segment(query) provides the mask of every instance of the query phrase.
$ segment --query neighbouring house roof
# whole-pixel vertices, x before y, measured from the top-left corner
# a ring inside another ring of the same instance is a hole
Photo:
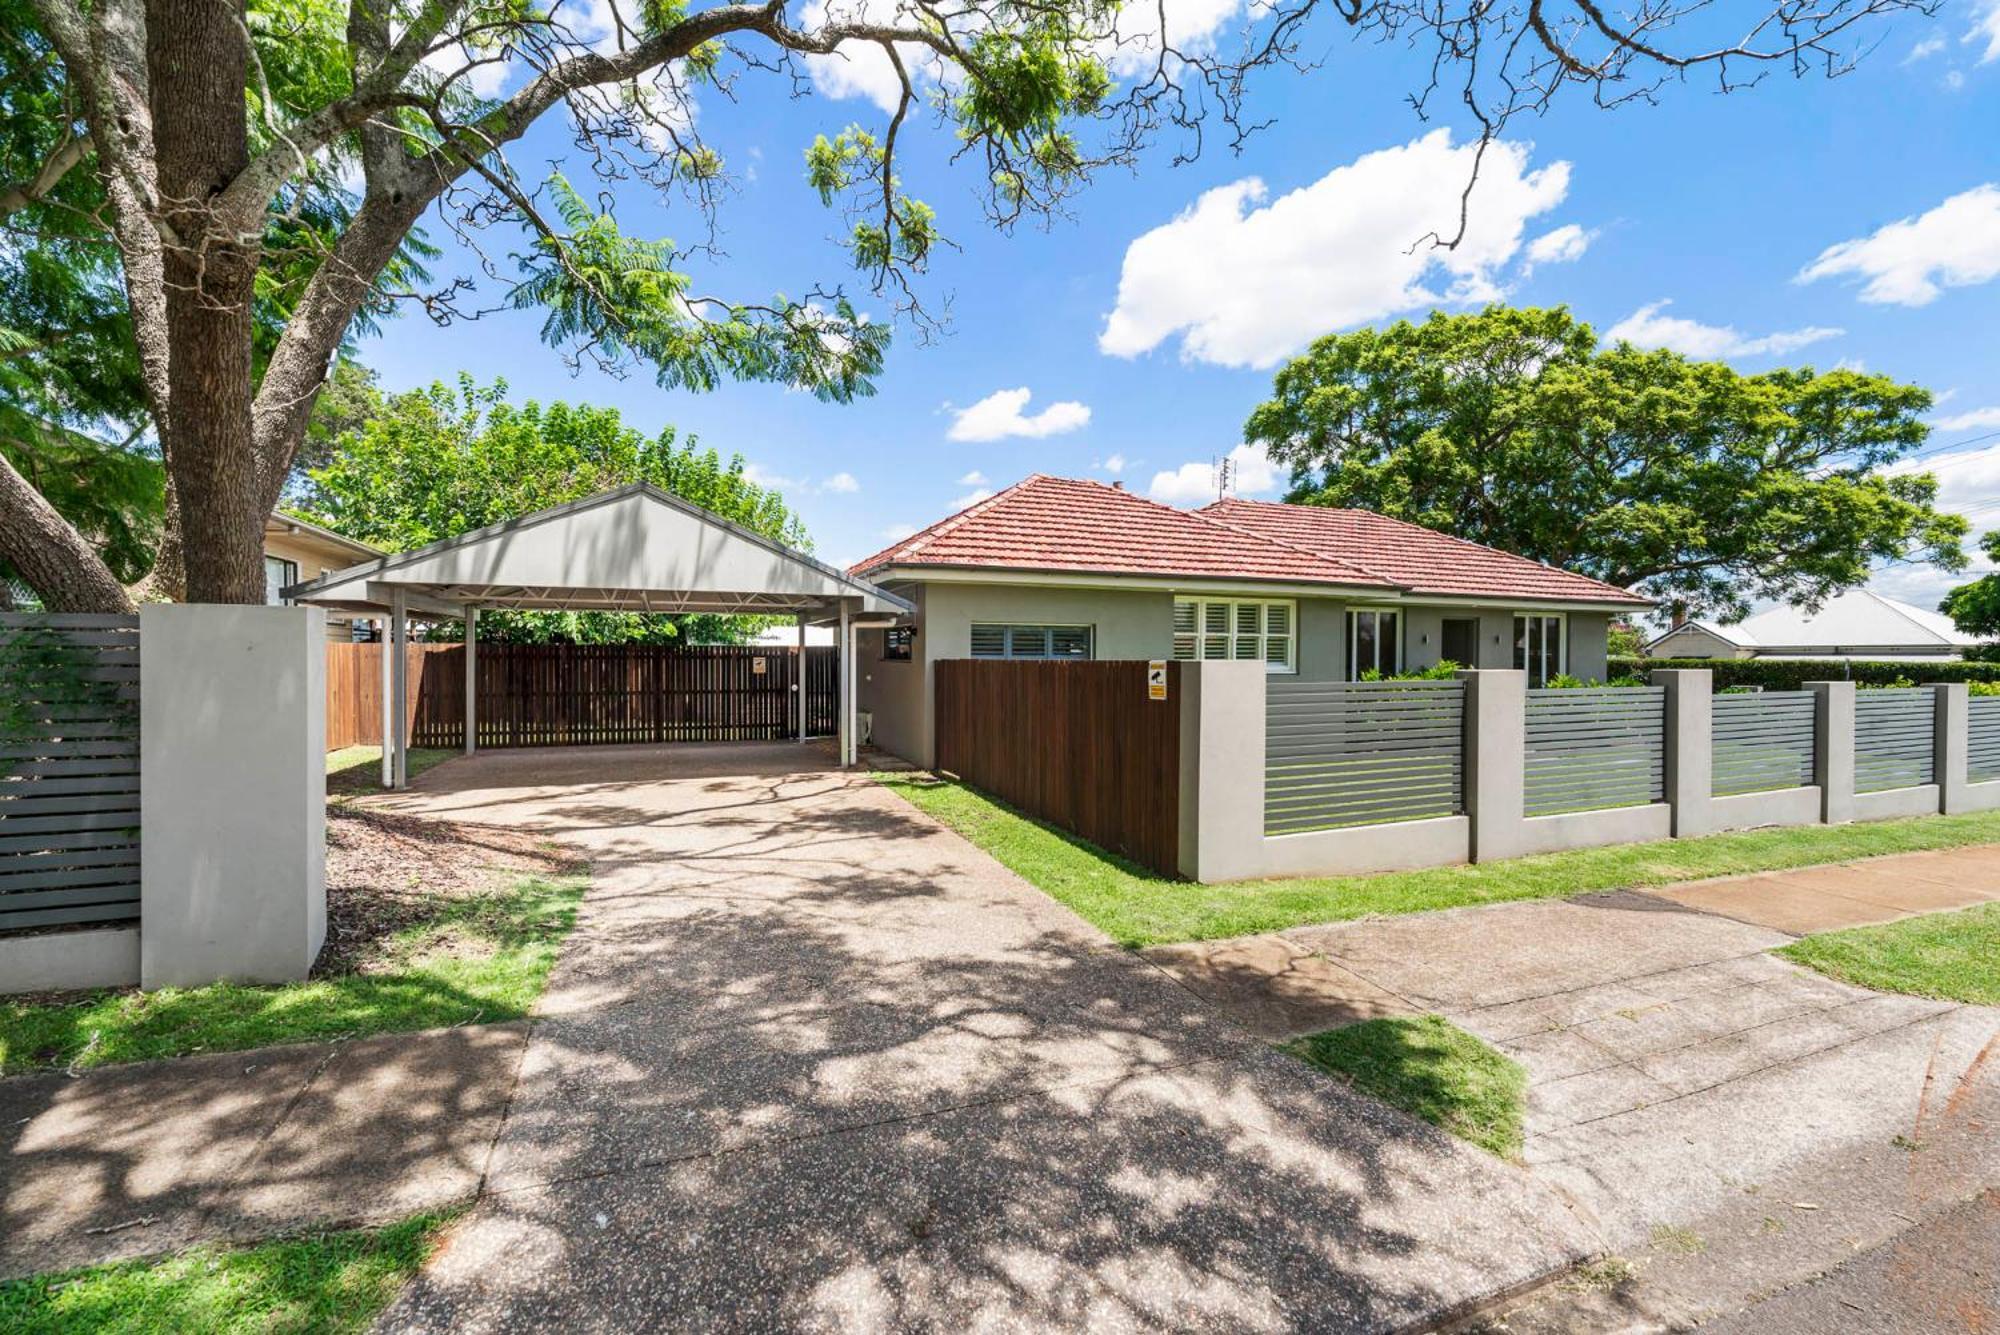
[[[1708,622],[1688,622],[1680,630],[1693,625],[1728,643],[1765,655],[1856,650],[1890,651],[1911,654],[1951,654],[1982,641],[1958,631],[1948,617],[1861,588],[1837,595],[1812,613],[1788,604],[1770,608],[1729,627]],[[1670,631],[1648,644],[1649,649],[1674,633]]]
[[[382,556],[382,549],[339,533],[285,512],[279,511],[271,514],[265,521],[264,530],[265,537],[282,536],[316,544],[332,551],[337,556],[344,556],[354,560],[364,560]]]
[[[1650,600],[1616,586],[1457,537],[1364,510],[1287,504],[1227,498],[1203,508],[1203,513],[1316,552],[1336,554],[1380,574],[1413,593],[1478,597],[1515,597],[1650,605]]]
[[[856,563],[850,570],[863,575],[892,568],[958,568],[1306,583],[1394,593],[1523,598],[1648,606],[1648,600],[1613,586],[1422,528],[1364,512],[1230,500],[1189,512],[1102,483],[1036,474]]]

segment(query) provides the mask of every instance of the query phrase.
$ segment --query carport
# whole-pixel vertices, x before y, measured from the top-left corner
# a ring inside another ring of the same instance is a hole
[[[857,627],[890,624],[913,608],[892,594],[643,482],[615,489],[413,550],[345,569],[282,591],[291,601],[383,617],[389,626],[383,661],[383,783],[392,788],[406,785],[409,717],[406,653],[409,619],[460,620],[466,627],[464,666],[467,680],[465,750],[474,750],[477,617],[483,608],[530,610],[795,616],[803,652],[807,624],[835,624],[839,654],[838,751],[843,767],[856,762],[854,647]],[[798,691],[799,738],[806,735],[806,693]]]

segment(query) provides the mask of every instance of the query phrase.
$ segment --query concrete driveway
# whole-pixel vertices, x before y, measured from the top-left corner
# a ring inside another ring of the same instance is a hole
[[[1625,893],[1420,914],[1293,930],[1267,937],[1146,952],[1268,1036],[1385,1013],[1439,1012],[1518,1059],[1531,1077],[1525,1158],[1533,1175],[1587,1209],[1613,1250],[1641,1264],[1636,1307],[1568,1305],[1550,1325],[1512,1316],[1507,1330],[1644,1329],[1731,1314],[1928,1226],[2000,1181],[2000,1011],[1847,987],[1768,953],[1793,936],[1654,895]],[[1781,908],[1790,922],[1802,914],[1812,872],[1796,872]],[[1758,901],[1709,888],[1687,894],[1747,916]],[[1979,1329],[1942,1312],[1922,1329]],[[1832,867],[1827,879],[1845,892],[1858,878]],[[1988,1294],[1976,1311],[1996,1311]]]
[[[592,890],[529,1039],[509,1111],[491,1151],[482,1198],[437,1260],[382,1319],[390,1330],[1198,1328],[1372,1330],[1426,1325],[1569,1266],[1598,1242],[1556,1190],[1273,1052],[1148,962],[1134,957],[867,778],[824,771],[818,752],[780,745],[492,753],[442,766],[384,805],[443,817],[539,829],[587,849],[596,862]]]

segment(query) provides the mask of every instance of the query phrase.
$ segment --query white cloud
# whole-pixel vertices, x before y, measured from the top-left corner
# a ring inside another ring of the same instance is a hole
[[[979,442],[1014,437],[1042,438],[1079,429],[1089,422],[1092,410],[1081,402],[1065,401],[1053,403],[1038,413],[1029,416],[1024,412],[1032,394],[1027,386],[997,391],[969,407],[958,411],[946,437],[955,441]]]
[[[744,464],[743,478],[759,488],[797,494],[813,494],[824,493],[851,494],[861,490],[860,482],[850,473],[842,471],[815,482],[808,478],[781,474],[754,462]]]
[[[2000,0],[1986,0],[1975,13],[1973,24],[1962,40],[1969,44],[1984,43],[1984,50],[1980,57],[1981,64],[2000,60]]]
[[[1935,420],[1932,425],[1938,430],[1953,431],[2000,427],[2000,406],[1977,409]]]
[[[1664,300],[1647,304],[1604,332],[1607,340],[1629,342],[1641,347],[1670,349],[1694,358],[1716,358],[1787,353],[1844,334],[1843,329],[1814,326],[1760,336],[1747,336],[1732,327],[1709,325],[1690,319],[1660,314],[1670,302]]]
[[[975,469],[958,478],[958,485],[969,487],[979,487],[987,484],[990,480],[980,471]]]
[[[1808,282],[1827,277],[1866,278],[1860,297],[1867,303],[1924,306],[1938,297],[1943,288],[1977,285],[2000,276],[2000,186],[1988,183],[1956,195],[1922,215],[1887,224],[1866,237],[1852,239],[1827,248],[1798,274],[1798,282]]]
[[[1502,141],[1490,147],[1472,198],[1469,226],[1460,245],[1451,251],[1432,244],[1429,234],[1451,235],[1457,228],[1460,196],[1472,171],[1473,147],[1453,147],[1447,129],[1408,143],[1366,155],[1274,200],[1263,180],[1252,177],[1207,191],[1179,216],[1133,240],[1125,254],[1117,301],[1098,339],[1102,352],[1129,358],[1147,352],[1179,333],[1183,358],[1233,366],[1268,367],[1321,333],[1424,307],[1491,300],[1502,294],[1497,271],[1520,252],[1527,222],[1559,204],[1568,189],[1569,165],[1561,162],[1530,171],[1528,145]]]
[[[830,476],[823,481],[821,486],[824,491],[842,494],[850,494],[860,491],[858,480],[850,473],[843,471]]]
[[[1524,270],[1537,265],[1572,262],[1583,255],[1596,235],[1595,231],[1587,231],[1578,224],[1566,224],[1536,238],[1527,246]]]
[[[1944,50],[1947,44],[1943,37],[1934,35],[1922,40],[1912,47],[1902,63],[1906,65],[1921,61]]]
[[[954,511],[962,510],[990,498],[994,493],[988,488],[978,488],[958,498],[952,503]]]
[[[880,535],[884,540],[892,543],[901,541],[914,535],[918,530],[914,525],[898,523],[887,527],[880,531]]]
[[[832,99],[859,98],[870,102],[887,114],[899,105],[903,84],[887,54],[876,43],[849,41],[830,54],[803,57],[816,91]],[[907,7],[898,0],[809,0],[800,13],[800,27],[810,32],[830,22],[864,22],[877,25],[914,24],[921,18],[913,6]],[[911,43],[897,43],[896,50],[914,85],[925,79],[935,80],[937,69],[934,54],[926,47]]]
[[[1174,470],[1156,472],[1146,493],[1154,500],[1180,505],[1201,505],[1218,499],[1214,465],[1205,461],[1192,461]],[[1282,477],[1279,468],[1269,460],[1262,446],[1245,443],[1233,448],[1226,457],[1235,465],[1231,493],[1255,495],[1275,490]]]
[[[1097,466],[1103,471],[1114,476],[1122,472],[1127,465],[1127,459],[1120,453],[1114,453],[1101,461]]]

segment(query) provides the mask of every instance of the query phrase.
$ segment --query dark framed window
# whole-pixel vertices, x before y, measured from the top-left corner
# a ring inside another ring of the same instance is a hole
[[[297,562],[267,555],[264,559],[267,604],[279,604],[285,601],[281,596],[281,590],[299,582]]]
[[[913,647],[916,631],[915,627],[892,627],[884,630],[882,656],[884,661],[911,661],[913,657]]]
[[[1565,619],[1561,614],[1532,614],[1517,614],[1514,618],[1514,667],[1526,670],[1528,687],[1543,687],[1552,678],[1566,672]]]
[[[975,658],[1090,660],[1093,656],[1093,626],[1050,626],[974,623],[971,628],[971,656]]]
[[[1401,670],[1401,617],[1399,611],[1379,609],[1354,609],[1347,612],[1349,679],[1359,681],[1375,674],[1385,678],[1393,676]]]

